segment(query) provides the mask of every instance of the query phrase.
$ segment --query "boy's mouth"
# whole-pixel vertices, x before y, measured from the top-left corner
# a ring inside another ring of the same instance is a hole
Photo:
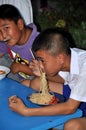
[[[4,42],[8,42],[10,40],[8,39],[3,39]]]
[[[7,39],[2,40],[5,42],[7,42]]]

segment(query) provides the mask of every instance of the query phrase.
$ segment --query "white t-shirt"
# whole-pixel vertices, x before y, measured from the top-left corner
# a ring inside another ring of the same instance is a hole
[[[80,101],[86,102],[86,51],[81,49],[73,48],[71,50],[71,61],[70,68],[70,72],[62,72],[62,71],[58,73],[64,78],[65,81],[65,84],[68,84],[71,89],[71,91],[70,98]]]
[[[10,4],[14,6],[19,9],[20,12],[24,19],[26,24],[34,23],[33,22],[33,16],[32,5],[30,0],[0,0],[0,5],[5,4]]]

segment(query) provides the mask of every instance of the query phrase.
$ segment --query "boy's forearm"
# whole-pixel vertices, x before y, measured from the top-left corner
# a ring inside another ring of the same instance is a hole
[[[28,67],[30,66],[22,65],[20,67],[20,72],[22,72],[28,75],[34,75],[30,68]]]
[[[55,105],[45,107],[37,108],[27,108],[25,115],[28,116],[47,116],[51,115],[49,116],[54,115],[60,115],[64,114],[62,115],[67,114],[71,114],[75,112],[76,108],[75,109],[69,105],[68,107],[67,102],[63,103],[62,103]]]

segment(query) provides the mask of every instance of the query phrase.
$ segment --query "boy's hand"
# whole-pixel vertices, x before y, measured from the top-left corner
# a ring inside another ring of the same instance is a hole
[[[15,74],[21,71],[20,70],[20,69],[22,65],[20,64],[22,63],[19,63],[13,62],[11,66],[11,68],[10,68],[12,73]]]
[[[37,76],[41,76],[40,68],[39,61],[38,61],[34,59],[33,58],[29,65],[29,68],[32,70],[33,74]]]
[[[27,108],[21,99],[14,95],[15,96],[11,96],[9,99],[9,106],[11,110],[20,114],[24,116],[27,116]],[[29,109],[29,108],[28,107],[28,109]]]

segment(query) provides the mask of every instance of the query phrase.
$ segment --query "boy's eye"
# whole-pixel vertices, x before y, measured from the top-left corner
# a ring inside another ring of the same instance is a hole
[[[10,27],[5,27],[5,29],[8,29]]]
[[[43,64],[45,62],[44,59],[40,58],[41,57],[36,57],[36,60],[41,61]]]
[[[41,59],[41,63],[42,61],[44,64],[44,60]]]
[[[10,28],[8,26],[3,26],[5,27],[2,29],[7,30]]]
[[[39,58],[36,59],[39,61],[44,62],[44,60]]]

